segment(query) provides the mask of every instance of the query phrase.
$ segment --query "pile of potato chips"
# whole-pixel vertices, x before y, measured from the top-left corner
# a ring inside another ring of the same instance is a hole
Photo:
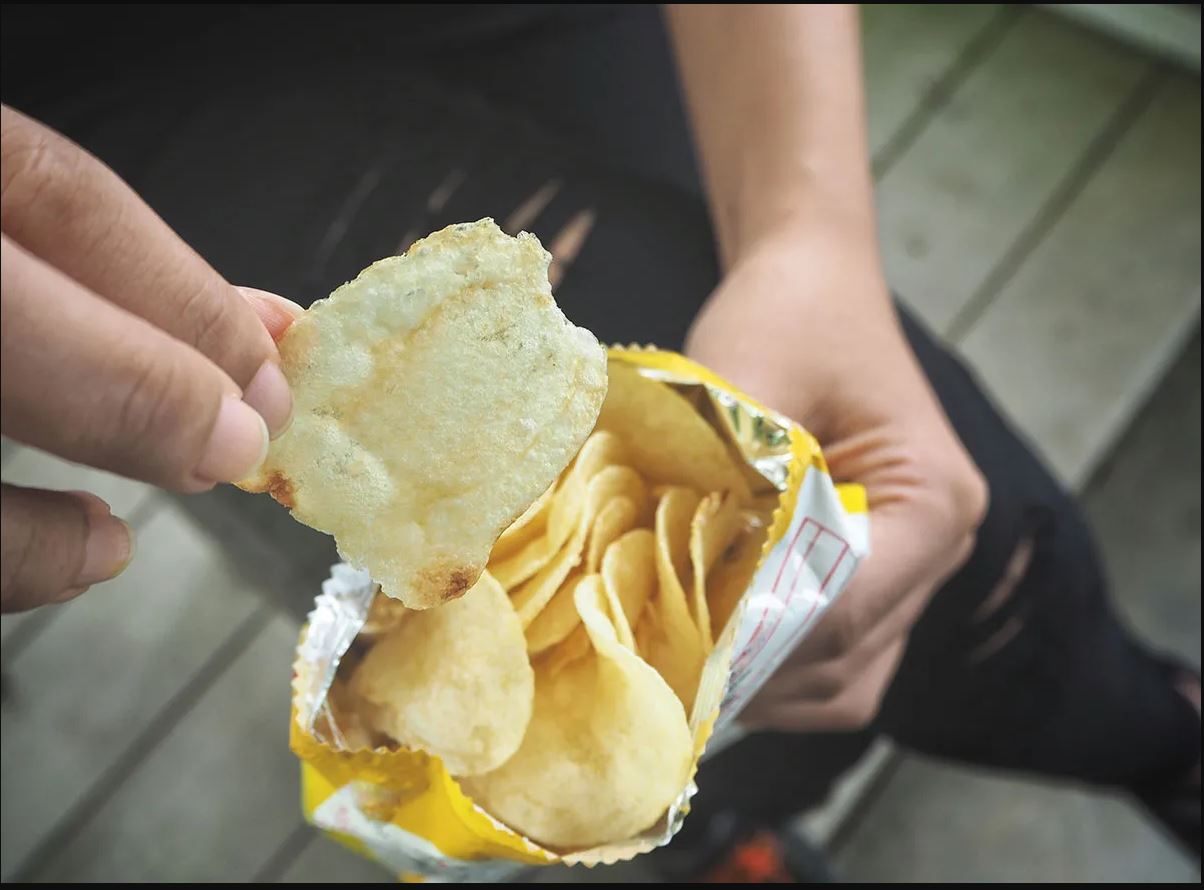
[[[433,610],[413,611],[380,593],[332,692],[344,741],[351,749],[404,747],[437,756],[478,806],[525,837],[553,851],[577,850],[631,838],[657,821],[690,780],[698,755],[690,718],[704,663],[753,574],[765,540],[768,517],[753,508],[747,477],[720,437],[684,396],[626,365],[611,363],[609,391],[596,428],[565,472],[496,540],[485,575],[464,597]]]
[[[839,591],[867,546],[864,527],[851,522],[811,436],[687,359],[654,349],[603,347],[559,312],[547,281],[550,256],[529,233],[511,237],[487,219],[448,227],[366,270],[296,320],[279,343],[282,369],[293,388],[297,416],[242,488],[268,492],[302,522],[333,535],[345,564],[334,567],[300,640],[294,667],[291,745],[302,761],[303,808],[308,819],[403,876],[481,879],[525,863],[617,861],[652,849],[677,831],[693,790],[693,775],[713,728],[721,730]]]

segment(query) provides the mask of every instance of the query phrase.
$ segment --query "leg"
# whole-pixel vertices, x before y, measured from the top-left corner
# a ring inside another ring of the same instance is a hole
[[[991,484],[992,503],[971,562],[940,591],[915,629],[906,657],[884,705],[880,726],[901,743],[922,752],[974,764],[1010,769],[1129,790],[1153,805],[1155,817],[1179,823],[1167,826],[1199,849],[1199,772],[1194,785],[1194,815],[1169,812],[1158,802],[1181,791],[1192,794],[1190,776],[1199,763],[1200,725],[1198,708],[1188,698],[1200,688],[1192,674],[1134,639],[1113,611],[1092,536],[1078,508],[984,398],[966,370],[911,320],[905,320],[909,339],[959,433]]]

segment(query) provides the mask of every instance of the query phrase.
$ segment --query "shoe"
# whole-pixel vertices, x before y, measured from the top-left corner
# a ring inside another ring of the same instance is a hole
[[[731,815],[721,815],[712,819],[702,836],[695,836],[689,848],[675,843],[651,855],[649,864],[668,883],[836,883],[837,879],[828,865],[824,854],[797,831],[742,826]]]

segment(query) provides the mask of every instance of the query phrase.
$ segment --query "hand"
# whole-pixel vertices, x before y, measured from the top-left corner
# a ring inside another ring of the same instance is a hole
[[[872,551],[841,596],[806,639],[760,691],[740,718],[747,726],[793,731],[829,731],[862,728],[872,720],[897,668],[910,629],[939,585],[967,559],[987,504],[987,485],[954,433],[901,333],[871,245],[844,235],[836,224],[820,231],[798,228],[775,234],[737,261],[694,325],[687,348],[693,356],[771,406],[798,420],[820,440],[833,477],[865,485],[869,499]]]
[[[66,458],[178,491],[195,492],[243,477],[262,460],[270,436],[287,427],[293,406],[274,343],[301,308],[273,295],[236,289],[221,278],[109,169],[69,141],[6,106],[0,119],[0,209],[2,213],[2,327],[0,331],[0,430],[4,435]],[[122,571],[132,552],[132,533],[94,494],[39,491],[4,485],[0,509],[0,603],[6,612],[64,600]]]

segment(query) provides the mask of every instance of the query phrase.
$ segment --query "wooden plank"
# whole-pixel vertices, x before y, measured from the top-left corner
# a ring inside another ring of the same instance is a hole
[[[396,883],[396,878],[383,867],[371,860],[357,854],[315,830],[313,836],[302,851],[279,877],[276,883],[314,883],[329,884],[364,883]]]
[[[6,879],[17,870],[46,833],[73,807],[190,679],[234,629],[260,605],[255,595],[232,573],[212,543],[180,511],[164,509],[141,532],[139,554],[126,573],[62,608],[54,621],[5,672],[6,694],[0,719],[0,812],[4,828],[0,838],[0,872]]]
[[[190,712],[170,732],[142,765],[67,843],[37,878],[50,881],[246,881],[251,879],[295,829],[299,820],[298,764],[288,748],[289,676],[298,627],[291,619],[279,616],[272,618],[252,643],[234,659]]]
[[[1042,4],[1042,8],[1071,19],[1089,28],[1093,28],[1199,73],[1201,48],[1201,17],[1199,4],[1111,4],[1093,3],[1089,4]]]
[[[865,72],[867,113],[871,152],[876,155],[892,138],[912,113],[931,93],[935,86],[952,66],[968,43],[999,15],[1000,6],[992,4],[950,4],[946,5],[870,4],[862,7],[862,41]]]
[[[1137,85],[1150,65],[1108,41],[1046,15],[1028,12],[952,96],[923,133],[885,175],[878,188],[879,220],[884,258],[890,283],[934,330],[941,332],[1035,217],[1052,191],[1069,175],[1089,145]]]
[[[824,804],[800,815],[792,827],[803,834],[814,844],[825,849],[839,833],[850,815],[857,809],[859,803],[883,774],[898,753],[893,743],[885,737],[879,737],[856,764],[847,770],[833,786],[828,799]]]
[[[960,349],[987,381],[997,398],[1050,461],[1057,475],[1076,488],[1137,410],[1198,322],[1200,303],[1200,81],[1178,75],[1167,82],[1070,207],[967,334]]]
[[[1199,880],[1199,869],[1132,805],[1114,794],[1085,790],[907,756],[853,838],[838,851],[835,864],[849,883],[878,882],[930,884],[987,882],[1005,884],[1093,883],[1112,882],[1142,884]]]

